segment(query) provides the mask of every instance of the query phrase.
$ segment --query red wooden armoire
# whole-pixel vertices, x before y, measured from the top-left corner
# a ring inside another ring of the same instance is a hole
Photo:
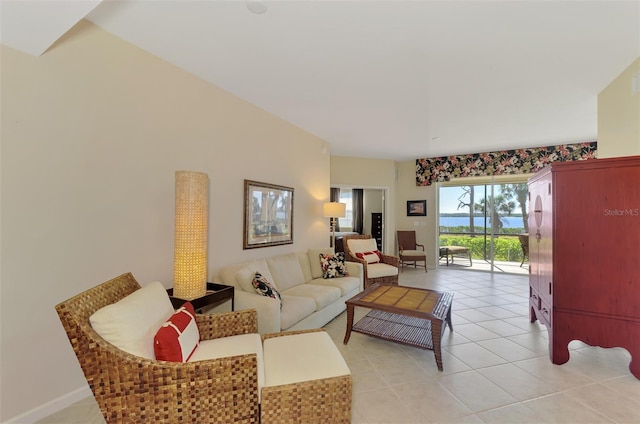
[[[569,360],[568,343],[573,340],[580,340],[590,345],[605,347],[624,347],[631,355],[630,371],[635,377],[640,379],[640,156],[555,163],[541,170],[529,179],[530,289],[530,318],[532,323],[537,319],[549,328],[550,357],[554,364],[563,364]]]

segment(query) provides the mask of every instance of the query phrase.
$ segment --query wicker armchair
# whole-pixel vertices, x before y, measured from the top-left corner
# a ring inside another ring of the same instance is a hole
[[[363,268],[364,289],[375,283],[398,285],[398,272],[399,258],[381,253],[380,252],[381,260],[378,264],[369,263],[364,259],[358,258],[356,254],[362,250],[354,250],[354,245],[361,244],[358,240],[372,239],[371,252],[377,249],[375,240],[369,235],[350,235],[344,237],[344,247],[346,260],[362,264]]]
[[[400,266],[401,272],[404,267],[405,263],[413,263],[415,269],[418,267],[418,263],[422,263],[426,272],[427,272],[426,257],[426,253],[423,245],[416,242],[416,231],[397,230],[397,238],[400,261]]]
[[[168,362],[145,359],[120,350],[100,337],[91,327],[89,318],[96,310],[116,302],[137,290],[141,287],[131,274],[127,273],[101,284],[57,305],[56,309],[86,378],[107,423],[161,422],[170,423],[259,423],[257,360],[256,353],[187,363]],[[257,317],[255,309],[214,315],[197,315],[196,319],[202,340],[257,332]]]

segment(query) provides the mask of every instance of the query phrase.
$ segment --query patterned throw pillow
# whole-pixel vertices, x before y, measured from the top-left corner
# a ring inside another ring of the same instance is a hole
[[[342,252],[332,254],[319,254],[324,279],[336,278],[343,277],[348,275],[345,262],[345,254]]]
[[[356,255],[359,259],[363,259],[368,263],[366,264],[371,264],[378,263],[382,261],[381,253],[377,250],[376,250],[372,252],[368,252],[356,253]]]
[[[186,302],[183,306],[176,311],[162,326],[157,332],[154,338],[154,351],[157,360],[171,361],[176,362],[187,362],[199,344],[200,338],[200,334],[195,319],[195,312],[194,308],[190,302]]]
[[[260,272],[255,272],[254,279],[252,280],[252,284],[254,288],[257,293],[270,298],[277,299],[280,303],[281,308],[282,306],[282,297],[273,284],[268,281]]]

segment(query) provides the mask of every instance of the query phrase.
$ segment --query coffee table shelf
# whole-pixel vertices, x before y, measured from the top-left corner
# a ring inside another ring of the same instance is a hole
[[[373,310],[357,322],[353,327],[352,331],[358,332],[372,336],[399,343],[432,350],[433,346],[431,324],[431,320],[405,316],[386,312]]]

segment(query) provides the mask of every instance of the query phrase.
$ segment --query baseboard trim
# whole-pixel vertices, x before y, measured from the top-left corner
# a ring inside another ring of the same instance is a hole
[[[77,402],[88,397],[92,396],[92,392],[88,386],[85,386],[38,406],[15,417],[4,422],[7,424],[33,424],[33,423],[72,405]]]

